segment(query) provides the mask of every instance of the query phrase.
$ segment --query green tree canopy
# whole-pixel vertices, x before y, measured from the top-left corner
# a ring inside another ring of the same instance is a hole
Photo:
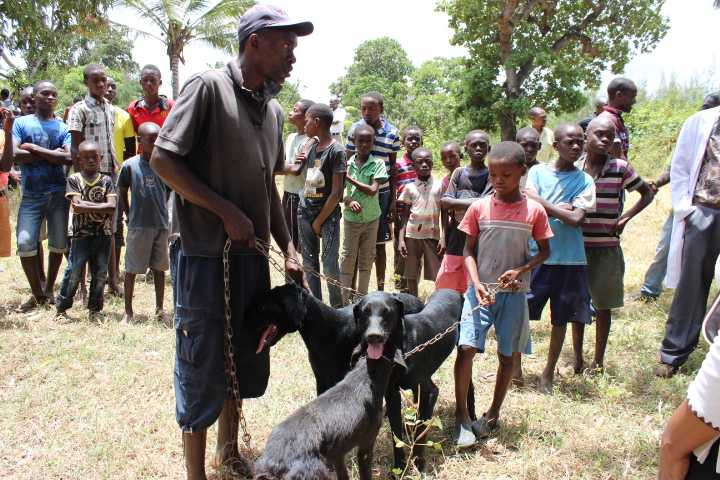
[[[0,51],[7,51],[22,57],[26,65],[25,75],[31,79],[38,73],[56,66],[69,65],[77,52],[78,40],[82,37],[91,37],[106,26],[106,12],[113,0],[14,0],[0,2]],[[10,67],[15,67],[6,54],[2,57]]]
[[[166,47],[172,74],[172,83],[173,97],[177,97],[180,88],[179,75],[179,62],[185,63],[184,50],[187,45],[196,40],[226,51],[231,54],[236,54],[238,46],[237,31],[237,19],[256,2],[252,0],[221,0],[213,6],[206,0],[122,0],[124,4],[131,8],[141,17],[152,22],[159,35],[146,32],[141,33],[162,42]]]
[[[398,41],[387,37],[366,41],[359,45],[355,51],[353,62],[347,69],[346,74],[330,86],[330,91],[343,99],[343,103],[351,110],[359,106],[361,96],[370,91],[380,92],[385,98],[385,115],[394,122],[401,123],[407,118],[409,109],[407,102],[409,91],[408,82],[414,68],[407,54]]]
[[[409,119],[408,124],[415,124],[424,129],[424,144],[436,151],[444,142],[454,140],[462,140],[465,134],[471,129],[469,121],[460,108],[460,102],[462,98],[461,90],[463,85],[462,79],[464,68],[464,61],[460,58],[446,58],[438,57],[424,63],[412,73],[408,103],[409,107]]]
[[[668,31],[668,20],[659,13],[665,0],[599,0],[591,2],[586,0],[506,0],[502,1],[442,0],[438,7],[449,15],[450,26],[456,31],[452,43],[465,46],[469,52],[464,78],[463,103],[474,125],[489,129],[499,125],[503,139],[514,139],[517,117],[523,117],[531,106],[538,105],[555,112],[576,111],[585,101],[583,91],[597,88],[602,71],[609,67],[614,74],[622,71],[634,53],[650,51]]]

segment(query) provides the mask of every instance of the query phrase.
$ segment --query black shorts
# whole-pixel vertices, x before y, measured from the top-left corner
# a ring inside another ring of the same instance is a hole
[[[176,402],[176,418],[182,430],[188,432],[204,429],[213,424],[218,417],[228,394],[224,360],[224,298],[222,258],[191,257],[180,254],[177,267],[177,304],[175,312],[176,352],[174,379]],[[237,376],[242,398],[257,398],[265,393],[269,376],[269,348],[259,354],[255,354],[258,338],[243,328],[244,315],[256,296],[266,293],[270,288],[270,278],[268,260],[258,255],[233,255],[230,260],[232,321],[234,332],[233,342]]]
[[[590,324],[592,320],[590,309],[590,298],[588,286],[587,270],[585,265],[541,265],[533,271],[528,299],[529,320],[539,320],[545,305],[549,299],[551,311],[551,324],[557,326],[563,326],[570,322]]]

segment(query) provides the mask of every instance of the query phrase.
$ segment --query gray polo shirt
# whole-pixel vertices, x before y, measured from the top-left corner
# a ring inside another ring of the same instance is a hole
[[[242,75],[238,59],[233,59],[225,69],[205,72],[191,78],[185,84],[158,137],[155,146],[182,156],[190,169],[213,190],[236,205],[253,223],[256,236],[268,242],[270,234],[270,206],[273,184],[273,172],[283,166],[284,150],[282,135],[284,115],[280,104],[268,95],[255,95],[243,87]],[[178,214],[183,253],[189,256],[217,257],[222,255],[226,234],[221,219],[212,213],[187,201],[182,202],[177,198],[174,206]],[[247,249],[233,247],[232,253],[248,253]]]

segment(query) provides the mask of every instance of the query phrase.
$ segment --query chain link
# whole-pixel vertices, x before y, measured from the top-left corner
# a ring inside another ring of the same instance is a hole
[[[256,237],[256,249],[270,261],[271,266],[280,273],[283,274],[288,282],[295,283],[293,280],[288,277],[283,266],[271,257],[270,253],[275,253],[280,256],[284,257],[284,253],[270,243]],[[346,286],[337,280],[322,274],[308,267],[300,265],[300,268],[307,274],[315,275],[319,278],[324,280],[328,285],[332,285],[338,288],[342,291],[348,292],[350,301],[354,302],[365,295],[364,294],[352,288]]]
[[[243,412],[234,354],[234,350],[232,342],[234,333],[231,320],[232,316],[231,307],[230,274],[229,253],[232,243],[230,239],[228,238],[223,249],[223,254],[222,258],[223,262],[225,330],[224,349],[226,375],[228,379],[228,388],[235,402],[240,427],[242,431],[242,440],[247,451],[248,456],[252,456],[251,436],[248,430],[246,420]]]

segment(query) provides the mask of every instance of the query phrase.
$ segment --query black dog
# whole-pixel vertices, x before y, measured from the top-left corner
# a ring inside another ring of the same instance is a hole
[[[323,303],[296,286],[290,284],[274,288],[258,301],[247,317],[255,330],[261,331],[271,322],[277,325],[278,331],[272,343],[277,343],[285,334],[299,330],[307,348],[310,361],[316,380],[318,395],[338,383],[349,371],[352,352],[360,341],[361,329],[354,319],[359,317],[361,310],[360,306],[368,301],[390,304],[394,296],[403,303],[405,314],[405,338],[402,343],[409,350],[442,332],[460,318],[462,307],[462,296],[453,290],[439,290],[430,297],[427,307],[423,308],[422,302],[414,296],[403,294],[390,295],[380,292],[369,294],[354,306],[335,309]],[[387,412],[393,434],[400,438],[404,436],[399,388],[412,389],[420,403],[421,409],[419,416],[426,420],[432,417],[439,390],[431,380],[432,376],[454,348],[457,338],[456,334],[450,334],[441,341],[409,358],[410,371],[399,378],[394,377],[386,398],[388,406]],[[394,467],[405,467],[405,455],[403,449],[394,447]],[[471,382],[468,397],[468,403],[471,419],[476,420],[474,405],[474,389]],[[416,465],[421,471],[424,467],[423,448],[418,446],[414,452]],[[419,316],[408,315],[422,311]]]
[[[404,433],[401,405],[400,389],[411,389],[414,393],[416,402],[419,402],[419,419],[428,420],[432,417],[439,390],[432,380],[432,376],[454,350],[457,343],[457,330],[406,359],[407,369],[402,372],[398,370],[393,374],[386,394],[387,412],[393,434],[402,440]],[[402,344],[398,345],[404,352],[408,352],[443,332],[460,319],[464,298],[455,290],[441,289],[432,294],[421,312],[413,314],[406,314],[404,318],[404,334]],[[364,323],[364,310],[370,304],[376,309],[390,301],[391,295],[386,293],[378,292],[367,296],[355,306],[355,317],[361,328]],[[423,447],[417,445],[412,454],[415,459],[415,464],[421,472],[424,468]],[[394,447],[394,465],[399,468],[405,466],[405,455],[403,449]],[[468,405],[474,405],[474,392],[471,388],[468,400]]]
[[[255,480],[322,480],[331,478],[330,467],[334,467],[338,480],[350,479],[345,464],[345,455],[356,446],[360,480],[372,480],[371,470],[374,445],[383,417],[382,405],[394,365],[399,365],[406,369],[402,351],[397,347],[403,341],[403,303],[395,298],[385,302],[367,302],[355,307],[355,311],[359,313],[360,343],[354,357],[366,352],[367,357],[359,360],[356,365],[343,380],[297,411],[272,430],[264,452],[255,465]]]
[[[292,332],[299,331],[308,350],[309,359],[316,381],[318,395],[337,384],[349,371],[352,352],[360,342],[362,332],[358,329],[354,318],[352,305],[340,309],[336,309],[325,304],[294,284],[287,284],[273,289],[257,301],[246,317],[252,329],[258,333],[271,323],[277,325],[277,332],[271,344],[275,344],[285,335]],[[423,309],[424,303],[418,298],[408,294],[398,294],[396,298],[400,300],[406,313],[415,313]]]

